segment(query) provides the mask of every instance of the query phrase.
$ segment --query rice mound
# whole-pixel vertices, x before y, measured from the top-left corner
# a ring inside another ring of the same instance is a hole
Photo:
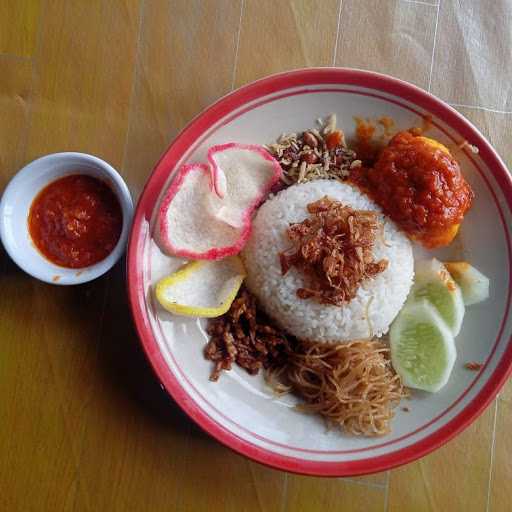
[[[260,207],[254,220],[252,234],[242,254],[247,272],[246,285],[257,298],[267,314],[289,333],[303,340],[338,343],[385,334],[394,319],[404,304],[412,284],[414,263],[411,243],[392,221],[384,216],[378,206],[367,196],[351,185],[329,180],[317,180],[308,183],[293,185],[269,199]],[[359,288],[355,298],[342,307],[320,304],[311,299],[299,299],[296,294],[297,289],[305,285],[304,277],[298,268],[293,267],[282,277],[279,254],[293,246],[285,233],[290,224],[303,221],[308,215],[306,205],[327,196],[355,209],[376,211],[380,213],[379,218],[384,224],[384,237],[377,237],[373,251],[375,261],[385,258],[389,261],[388,268],[374,278],[364,281]]]

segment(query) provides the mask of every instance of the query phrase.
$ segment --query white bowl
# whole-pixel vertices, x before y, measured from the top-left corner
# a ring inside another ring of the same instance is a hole
[[[52,284],[65,285],[79,284],[93,280],[106,272],[119,260],[125,248],[133,214],[133,202],[127,186],[115,169],[103,160],[91,155],[75,152],[64,152],[47,155],[31,162],[23,168],[12,178],[4,192],[0,204],[0,237],[7,252],[17,265],[27,273],[38,279]],[[35,196],[49,183],[65,175],[82,174],[98,178],[107,183],[117,196],[122,210],[123,220],[122,232],[116,246],[106,258],[91,266],[77,269],[66,268],[56,265],[44,258],[36,248],[30,236],[27,221],[30,207]]]

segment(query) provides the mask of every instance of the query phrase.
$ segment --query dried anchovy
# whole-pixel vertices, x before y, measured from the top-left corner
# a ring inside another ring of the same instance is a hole
[[[234,362],[252,375],[257,374],[261,368],[268,368],[275,365],[284,364],[286,354],[291,348],[290,341],[280,330],[275,328],[261,311],[257,308],[256,299],[243,287],[228,312],[220,317],[210,320],[207,330],[210,339],[204,350],[204,356],[215,364],[210,377],[210,381],[217,381],[222,371],[231,369]]]
[[[357,159],[354,151],[347,148],[343,132],[336,129],[336,116],[332,114],[324,120],[318,119],[321,129],[312,129],[298,134],[294,133],[281,135],[275,143],[266,147],[279,162],[283,170],[283,181],[287,186],[296,183],[302,183],[318,179],[334,179],[343,181],[349,176],[350,170],[361,165],[361,161]],[[327,143],[328,135],[338,131],[340,139],[340,144],[330,148]]]
[[[376,212],[371,211],[355,210],[326,196],[318,201],[308,204],[307,209],[310,216],[300,223],[291,224],[287,231],[287,236],[293,244],[292,249],[280,254],[281,271],[284,276],[292,266],[300,268],[308,279],[307,287],[297,289],[297,296],[302,299],[313,299],[320,303],[340,306],[353,299],[363,281],[384,271],[389,266],[386,258],[376,262],[373,257],[373,246],[381,228]]]

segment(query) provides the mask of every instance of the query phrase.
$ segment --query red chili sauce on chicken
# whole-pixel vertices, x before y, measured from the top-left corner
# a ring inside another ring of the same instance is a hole
[[[364,190],[383,208],[384,212],[402,228],[411,238],[419,241],[427,248],[441,247],[449,244],[455,236],[466,212],[471,206],[474,196],[473,191],[462,175],[459,164],[451,155],[448,149],[436,141],[407,132],[398,132],[382,151],[372,167],[363,167],[352,172],[351,179]]]
[[[28,221],[30,235],[37,248],[46,259],[59,266],[70,268],[83,268],[103,260],[113,250],[119,239],[122,228],[122,211],[117,197],[107,184],[93,177],[84,175],[71,175],[59,179],[46,186],[35,198],[30,209]]]

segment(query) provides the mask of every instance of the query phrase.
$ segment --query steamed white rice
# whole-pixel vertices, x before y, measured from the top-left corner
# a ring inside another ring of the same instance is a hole
[[[405,235],[401,233],[393,222],[381,214],[381,220],[384,224],[384,239],[377,238],[373,251],[375,260],[387,259],[390,263],[385,271],[362,283],[354,299],[342,307],[320,304],[311,299],[298,299],[296,290],[306,284],[300,271],[293,266],[284,277],[281,273],[279,253],[292,247],[285,233],[290,224],[303,221],[308,215],[306,205],[327,195],[355,209],[380,211],[379,207],[369,198],[350,185],[328,180],[319,180],[292,186],[266,201],[259,210],[254,221],[252,235],[242,254],[248,273],[246,283],[251,292],[255,294],[264,310],[285,330],[301,339],[336,343],[385,334],[407,298],[413,279],[413,256],[411,244]]]

